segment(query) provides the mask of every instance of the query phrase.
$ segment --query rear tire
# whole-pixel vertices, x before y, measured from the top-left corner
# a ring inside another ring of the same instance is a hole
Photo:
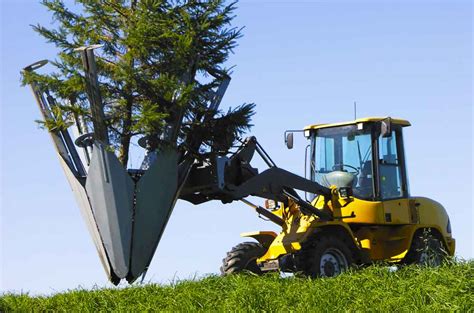
[[[261,276],[262,272],[256,263],[256,259],[264,255],[266,250],[261,244],[254,242],[244,242],[234,247],[228,252],[226,257],[223,259],[223,263],[220,269],[222,275],[227,275],[237,273],[245,272],[247,271]]]
[[[446,258],[447,254],[443,244],[439,238],[432,233],[430,229],[425,229],[424,231],[416,233],[413,238],[411,246],[409,251],[403,260],[403,264],[416,264],[420,265],[436,267],[441,265]]]
[[[340,274],[349,268],[354,262],[353,252],[349,245],[342,239],[333,235],[321,235],[315,237],[303,247],[299,256],[300,269],[304,275],[314,278],[319,277],[334,277]]]

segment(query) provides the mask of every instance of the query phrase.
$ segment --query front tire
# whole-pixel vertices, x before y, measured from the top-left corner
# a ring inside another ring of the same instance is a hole
[[[299,256],[302,271],[304,275],[314,278],[319,277],[335,277],[348,269],[352,265],[354,260],[352,251],[348,244],[343,240],[333,235],[322,235],[314,238],[303,247]]]
[[[226,275],[243,272],[247,271],[261,276],[262,272],[255,261],[259,258],[265,254],[266,250],[261,244],[254,242],[245,242],[240,244],[239,244],[231,249],[223,260],[223,263],[220,269],[222,275]]]

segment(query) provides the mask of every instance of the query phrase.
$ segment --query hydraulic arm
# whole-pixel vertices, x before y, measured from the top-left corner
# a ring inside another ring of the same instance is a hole
[[[212,200],[220,200],[224,203],[240,200],[248,196],[254,196],[286,203],[290,199],[299,205],[301,210],[308,214],[313,214],[324,220],[330,220],[331,216],[327,213],[314,208],[311,204],[299,197],[295,190],[298,190],[320,195],[327,199],[331,198],[331,189],[287,171],[276,166],[269,156],[254,137],[248,137],[232,156],[213,156],[196,162],[190,171],[189,176],[181,192],[179,197],[194,204],[198,204]],[[256,151],[270,168],[260,172],[249,164]],[[262,211],[258,213],[264,214]]]

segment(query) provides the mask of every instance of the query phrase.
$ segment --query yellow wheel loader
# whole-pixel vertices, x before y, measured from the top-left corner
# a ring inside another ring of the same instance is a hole
[[[180,197],[196,204],[215,199],[227,202],[240,200],[253,207],[256,212],[282,227],[280,233],[261,231],[245,233],[241,236],[253,238],[257,242],[245,242],[234,247],[223,260],[221,271],[223,275],[244,271],[248,271],[259,274],[270,271],[297,272],[313,277],[321,276],[326,277],[336,276],[352,265],[368,264],[377,261],[439,265],[444,257],[454,255],[455,241],[452,236],[449,218],[442,205],[428,198],[410,196],[403,141],[403,128],[410,126],[407,120],[387,118],[365,118],[343,123],[311,125],[302,130],[309,143],[306,160],[309,180],[278,168],[255,139],[250,136],[231,157],[219,156],[212,162],[194,168]],[[260,173],[248,163],[256,150],[268,165],[269,169]],[[243,198],[249,195],[267,198],[265,208],[253,204]],[[288,132],[285,137],[288,148],[293,147],[293,132]],[[305,200],[295,190],[305,191]]]

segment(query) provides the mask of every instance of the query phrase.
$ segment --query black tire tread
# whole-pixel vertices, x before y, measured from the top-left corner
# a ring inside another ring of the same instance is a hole
[[[259,275],[262,274],[256,263],[252,260],[260,257],[265,254],[266,250],[260,243],[254,242],[245,242],[237,245],[230,250],[222,261],[222,266],[220,267],[220,271],[222,275],[226,275],[248,271]]]
[[[353,265],[357,257],[356,249],[354,249],[353,244],[346,236],[336,236],[336,234],[330,233],[316,233],[304,242],[303,241],[302,247],[298,256],[299,261],[298,264],[298,270],[304,275],[313,278],[319,277],[320,275],[319,270],[313,271],[313,262],[319,260],[322,252],[329,246],[336,246],[345,255],[349,268]]]

